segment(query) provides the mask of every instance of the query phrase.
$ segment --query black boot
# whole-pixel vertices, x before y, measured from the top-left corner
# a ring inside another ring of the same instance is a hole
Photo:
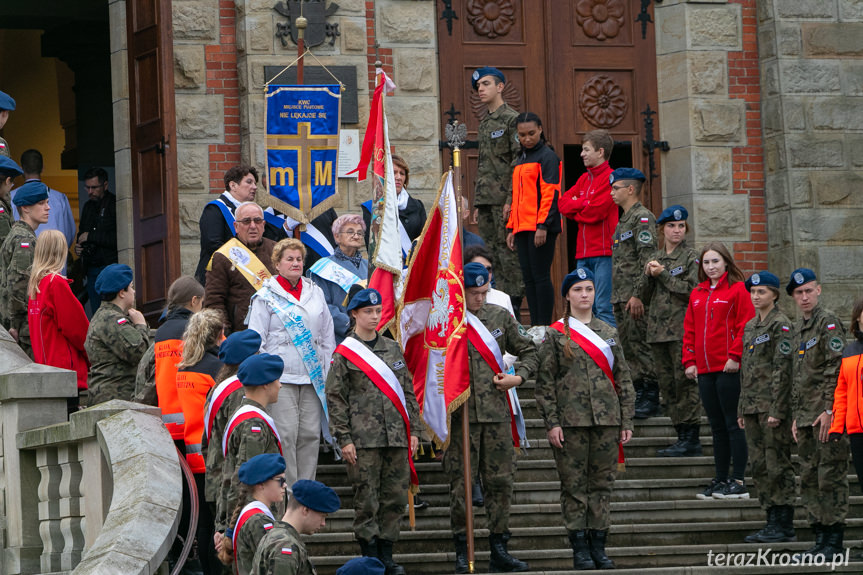
[[[683,450],[682,444],[686,441],[686,436],[685,425],[681,424],[673,425],[677,433],[678,440],[668,447],[657,450],[656,455],[662,457],[679,457]]]
[[[478,507],[484,507],[484,498],[481,486],[478,480],[473,483],[472,488],[472,500],[473,506]]]
[[[427,501],[419,498],[418,494],[414,494],[413,498],[414,502],[414,510],[422,510],[428,508],[431,504]]]
[[[766,512],[766,526],[755,533],[748,535],[744,538],[744,542],[749,543],[753,543],[764,542],[762,538],[766,536],[771,529],[775,532],[776,515],[777,507],[769,507]]]
[[[635,392],[635,397],[634,404],[635,413],[634,418],[641,418],[638,414],[638,409],[640,405],[642,405],[645,386],[643,380],[633,380],[633,385]]]
[[[393,542],[388,540],[378,539],[378,557],[385,566],[385,575],[405,575],[405,571],[403,567],[396,563],[393,559]]]
[[[774,515],[773,521],[768,523],[767,527],[758,533],[758,537],[757,541],[763,543],[772,543],[796,541],[796,537],[793,526],[793,506],[777,506],[772,508]]]
[[[825,539],[825,543],[820,551],[828,561],[837,555],[844,557],[845,550],[843,544],[845,524],[837,523],[827,527],[828,533]]]
[[[685,424],[685,434],[686,440],[684,444],[684,449],[683,457],[701,456],[703,452],[699,436],[700,428],[700,423]]]
[[[521,572],[530,570],[528,564],[510,555],[507,549],[508,534],[489,534],[490,557],[489,568],[489,573],[504,572]]]
[[[590,553],[590,547],[587,530],[581,530],[577,531],[568,531],[570,543],[573,551],[573,566],[575,570],[594,570],[596,567]]]
[[[465,534],[453,534],[453,540],[456,554],[455,571],[456,574],[461,574],[468,573],[469,567],[467,553],[467,539]]]
[[[361,549],[361,555],[365,557],[372,557],[377,558],[379,557],[378,548],[378,541],[377,537],[373,537],[369,540],[357,539],[358,542]]]
[[[604,570],[609,569],[614,569],[615,565],[611,559],[606,555],[605,548],[608,531],[590,530],[590,555],[598,569]]]
[[[780,507],[778,523],[787,541],[795,542],[797,539],[793,523],[794,519],[794,509],[793,505],[785,505]]]
[[[658,416],[660,414],[659,401],[659,390],[657,381],[645,380],[643,383],[644,389],[641,402],[635,405],[635,418],[645,418]]]
[[[813,524],[812,527],[815,537],[815,542],[813,546],[801,553],[796,554],[792,557],[796,562],[800,563],[810,555],[816,555],[821,552],[821,550],[824,546],[828,532],[826,527],[820,524]]]

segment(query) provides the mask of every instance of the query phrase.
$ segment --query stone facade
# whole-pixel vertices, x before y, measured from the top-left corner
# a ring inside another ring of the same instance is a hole
[[[854,302],[861,294],[860,271],[863,267],[863,230],[858,223],[863,213],[863,195],[859,191],[863,173],[860,149],[863,137],[863,11],[861,3],[848,0],[833,2],[790,2],[782,0],[758,0],[761,70],[764,89],[762,108],[764,118],[765,166],[771,269],[784,278],[796,267],[812,267],[823,282],[825,302],[846,321]]]

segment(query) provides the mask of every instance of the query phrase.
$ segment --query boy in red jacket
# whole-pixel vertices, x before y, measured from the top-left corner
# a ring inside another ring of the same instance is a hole
[[[558,206],[561,214],[579,223],[576,250],[576,267],[588,269],[594,274],[595,296],[593,314],[612,327],[616,327],[611,301],[612,265],[611,261],[613,234],[618,222],[618,206],[612,201],[609,177],[613,173],[608,163],[613,147],[613,140],[608,131],[600,129],[588,132],[583,136],[581,157],[587,170],[570,189],[565,192],[559,200]]]

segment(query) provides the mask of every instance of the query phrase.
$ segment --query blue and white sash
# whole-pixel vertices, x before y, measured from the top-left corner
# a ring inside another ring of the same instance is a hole
[[[411,251],[412,246],[412,242],[404,227],[403,223],[398,218],[398,227],[400,238],[400,243],[402,252],[403,265],[406,269],[408,261],[407,261]],[[360,205],[371,214],[372,200],[368,200]]]
[[[339,286],[343,291],[348,292],[351,286],[363,280],[354,273],[330,258],[326,257],[318,260],[312,266],[309,270],[312,273]]]
[[[235,217],[233,212],[223,199],[219,198],[208,203],[208,205],[215,205],[221,212],[226,222],[232,236],[236,237],[236,232],[234,224],[235,220]]]
[[[295,313],[291,310],[296,305],[265,285],[254,296],[261,297],[270,307],[283,324],[293,344],[300,355],[311,382],[322,406],[321,431],[326,442],[331,445],[335,444],[328,427],[328,411],[325,394],[325,377],[324,366],[313,344],[313,337],[311,332],[305,325],[304,319],[301,314]]]

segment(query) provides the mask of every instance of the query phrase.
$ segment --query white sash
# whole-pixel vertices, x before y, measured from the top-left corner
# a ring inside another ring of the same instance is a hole
[[[314,263],[309,270],[312,273],[339,286],[343,291],[348,292],[351,286],[361,281],[361,278],[351,271],[330,258],[321,258]]]
[[[227,378],[217,385],[210,396],[210,401],[207,402],[204,420],[205,426],[205,432],[208,442],[210,438],[211,428],[210,422],[212,409],[214,404],[219,403],[220,407],[223,401],[219,401],[219,398],[231,384],[239,380],[235,374],[234,376]]]
[[[245,523],[254,513],[248,513],[256,511],[264,514],[274,521],[275,519],[270,508],[260,501],[253,501],[245,506],[241,511],[234,529],[232,539],[234,553],[236,556],[237,550],[237,539],[241,529]]]
[[[247,414],[251,414],[264,420],[276,438],[279,444],[281,444],[281,440],[274,420],[265,412],[256,406],[250,405],[243,405],[233,414],[225,428],[225,432],[222,439],[222,447],[223,455],[227,458],[227,448],[229,439],[232,429],[232,424],[237,420],[244,417]]]
[[[503,373],[507,371],[503,356],[495,337],[489,331],[479,318],[469,311],[465,312],[469,326],[473,328],[477,333],[482,341],[494,357],[498,365],[497,373]]]
[[[347,337],[340,345],[348,348],[359,356],[365,361],[378,373],[397,396],[400,401],[405,413],[407,413],[407,406],[404,391],[398,379],[393,371],[385,362],[363,343],[353,337]]]
[[[611,348],[606,341],[593,331],[589,327],[573,317],[570,316],[569,321],[570,328],[579,333],[600,350],[607,360],[609,369],[613,371],[614,363],[614,356]]]

